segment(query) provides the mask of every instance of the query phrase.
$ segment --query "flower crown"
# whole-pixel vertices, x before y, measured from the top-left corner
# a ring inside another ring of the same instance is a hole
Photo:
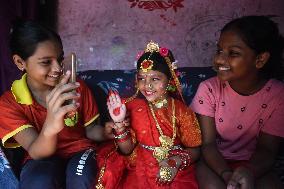
[[[146,46],[145,50],[142,52],[138,53],[137,58],[138,59],[145,53],[149,52],[151,53],[156,52],[160,53],[160,55],[164,57],[170,68],[171,69],[177,69],[176,62],[177,64],[177,61],[171,62],[169,56],[168,58],[169,53],[169,50],[167,48],[163,47],[160,48],[158,44],[159,43],[156,43],[151,40]],[[152,69],[154,63],[151,59],[150,61],[149,59],[151,55],[141,63],[140,68],[143,72],[146,72]]]

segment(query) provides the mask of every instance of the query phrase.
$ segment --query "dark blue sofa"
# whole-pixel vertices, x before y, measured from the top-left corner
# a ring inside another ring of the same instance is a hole
[[[105,116],[107,115],[106,108],[105,103],[106,105],[106,96],[109,90],[110,89],[118,91],[122,97],[128,97],[132,96],[135,92],[135,70],[124,70],[126,71],[118,70],[106,70],[98,71],[91,70],[87,71],[78,72],[78,76],[86,82],[93,92],[95,97],[98,104],[99,109],[102,115],[102,121],[109,119]],[[180,77],[183,91],[184,98],[187,104],[189,104],[194,96],[200,82],[215,75],[216,74],[211,67],[186,67],[178,69]]]

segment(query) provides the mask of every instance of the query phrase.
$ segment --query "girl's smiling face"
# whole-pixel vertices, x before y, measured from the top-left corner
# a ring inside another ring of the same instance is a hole
[[[214,59],[214,66],[217,71],[218,76],[221,80],[228,81],[234,81],[238,80],[240,81],[244,81],[253,77],[253,78],[257,76],[259,70],[256,66],[257,56],[253,49],[247,46],[245,42],[242,39],[236,32],[232,31],[226,31],[221,34],[217,46],[217,50]]]
[[[137,75],[137,79],[138,89],[149,102],[153,102],[165,99],[167,96],[167,91],[166,89],[169,81],[167,77],[164,73],[158,71],[152,70],[146,71],[148,72],[144,72],[141,70],[140,69]]]
[[[28,85],[33,86],[33,88],[46,88],[44,87],[50,88],[54,87],[59,81],[60,77],[62,74],[62,68],[61,63],[63,59],[63,51],[61,47],[56,42],[48,40],[49,41],[44,41],[39,43],[33,55],[29,57],[25,62],[24,60],[24,70],[26,71],[27,75],[27,79]]]

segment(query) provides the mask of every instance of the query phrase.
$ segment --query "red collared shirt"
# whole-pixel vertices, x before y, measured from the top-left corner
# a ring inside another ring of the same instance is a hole
[[[7,148],[15,148],[21,146],[13,138],[13,136],[27,128],[33,127],[39,132],[40,132],[45,121],[47,110],[33,99],[26,83],[26,75],[22,75],[24,76],[19,80],[14,81],[10,91],[5,92],[0,98],[0,137],[1,137],[3,146]],[[80,105],[77,111],[79,116],[78,121],[74,127],[65,127],[58,135],[58,139],[56,155],[65,158],[72,156],[75,153],[86,149],[95,147],[94,142],[87,138],[86,139],[85,127],[91,123],[99,116],[98,112],[97,105],[90,90],[83,81],[79,80],[80,86],[77,91],[81,94],[79,101]]]

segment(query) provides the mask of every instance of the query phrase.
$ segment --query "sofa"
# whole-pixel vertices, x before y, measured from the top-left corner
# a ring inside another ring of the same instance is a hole
[[[109,90],[117,91],[122,97],[129,97],[133,95],[136,91],[135,86],[135,75],[136,71],[134,70],[87,70],[87,71],[78,72],[78,76],[85,81],[92,91],[98,104],[99,110],[101,114],[101,118],[103,122],[108,119],[107,115],[108,115],[106,107],[106,96]],[[184,98],[187,104],[189,104],[194,96],[200,82],[217,74],[215,72],[211,67],[185,67],[178,69],[178,73],[181,80]]]
[[[93,92],[100,112],[101,121],[104,122],[109,119],[106,107],[106,100],[107,94],[110,89],[117,91],[123,97],[128,97],[132,96],[135,92],[135,70],[87,70],[78,72],[77,76],[86,82],[86,83]],[[187,104],[189,105],[197,89],[200,82],[205,80],[216,75],[215,71],[210,67],[186,67],[180,68],[178,70],[181,81],[183,91],[184,98]],[[5,180],[5,177],[10,177],[6,179],[11,179],[14,184],[7,187],[13,189],[17,185],[20,169],[20,164],[23,152],[23,149],[20,148],[16,149],[2,149],[4,148],[0,149],[0,177]],[[275,165],[275,169],[280,176],[284,184],[284,152],[281,152],[277,160]],[[1,179],[0,180],[0,188],[8,188],[5,186],[1,185]]]

